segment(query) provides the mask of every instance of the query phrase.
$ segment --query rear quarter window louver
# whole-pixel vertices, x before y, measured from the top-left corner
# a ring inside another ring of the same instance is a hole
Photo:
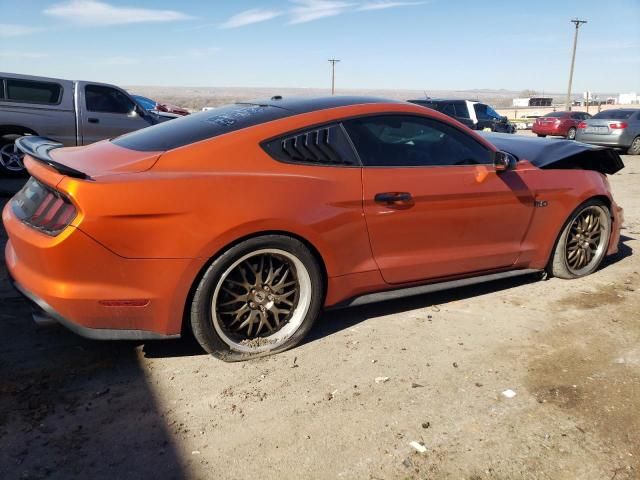
[[[267,153],[277,160],[288,163],[295,163],[331,166],[358,166],[359,162],[356,157],[347,137],[341,125],[331,125],[273,139],[263,143],[263,147]]]

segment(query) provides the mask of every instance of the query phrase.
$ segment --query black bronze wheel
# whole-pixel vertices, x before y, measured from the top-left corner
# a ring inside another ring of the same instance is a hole
[[[602,254],[605,247],[602,240],[606,236],[603,230],[604,226],[609,224],[606,220],[606,214],[602,208],[596,206],[592,206],[584,209],[577,215],[571,225],[566,244],[566,261],[568,269],[574,274],[579,275],[591,266],[592,263],[598,261]]]
[[[207,351],[227,361],[235,361],[284,350],[300,342],[319,314],[323,299],[323,285],[321,273],[313,256],[305,246],[295,239],[274,234],[245,241],[235,246],[214,261],[202,278],[193,298],[191,317],[192,330],[197,340]]]
[[[553,275],[563,278],[575,278],[587,275],[596,270],[605,256],[608,247],[611,230],[611,217],[609,209],[600,201],[592,200],[584,204],[576,210],[566,224],[558,240],[551,266]]]
[[[311,283],[309,273],[299,259],[284,250],[266,249],[250,253],[237,260],[223,273],[212,299],[212,321],[220,337],[234,349],[254,352],[281,341],[298,328],[303,320],[310,303]]]

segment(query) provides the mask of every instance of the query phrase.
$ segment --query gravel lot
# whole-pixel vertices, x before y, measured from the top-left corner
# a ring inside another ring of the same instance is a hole
[[[0,269],[0,479],[256,478],[435,479],[640,479],[640,257],[631,253],[640,248],[640,157],[624,157],[626,169],[610,178],[617,200],[625,209],[626,222],[619,254],[591,277],[574,281],[521,278],[324,314],[305,345],[280,355],[238,364],[226,364],[204,354],[190,339],[142,344],[121,342],[99,343],[84,340],[60,328],[38,329],[30,320],[30,309],[8,285],[3,261]],[[419,453],[410,443],[421,441],[427,451]],[[517,395],[509,400],[500,393],[511,388]]]

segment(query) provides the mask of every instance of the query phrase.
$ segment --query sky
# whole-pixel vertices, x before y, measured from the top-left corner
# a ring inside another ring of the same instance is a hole
[[[509,0],[264,0],[209,1],[123,0],[0,0],[0,71],[107,82],[122,85],[272,87],[329,87],[331,78],[330,57],[342,60],[336,66],[337,89],[407,89],[432,90],[485,89],[532,90],[558,93],[566,91],[574,30],[571,19],[578,16],[589,21],[580,28],[573,92],[586,91],[614,93],[640,91],[640,0],[538,0],[529,2]]]

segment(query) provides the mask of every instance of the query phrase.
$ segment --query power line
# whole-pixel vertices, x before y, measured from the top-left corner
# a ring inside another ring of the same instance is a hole
[[[332,79],[331,94],[334,95],[335,93],[335,64],[341,61],[338,59],[330,59],[328,60],[332,65]]]
[[[575,18],[570,21],[575,24],[575,30],[573,48],[569,79],[567,95],[566,100],[566,107],[568,111],[571,111],[571,97],[572,83],[575,61],[576,50],[577,46],[578,34],[580,26],[588,21]]]

